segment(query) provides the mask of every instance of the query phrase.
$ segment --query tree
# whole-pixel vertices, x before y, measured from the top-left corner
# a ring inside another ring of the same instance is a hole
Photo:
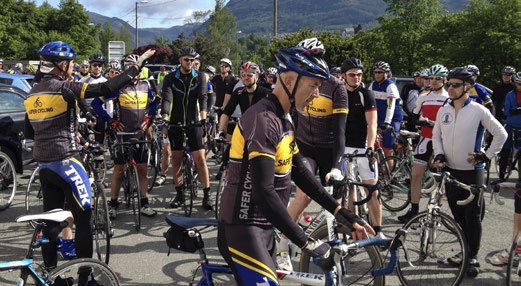
[[[229,56],[238,52],[237,43],[237,20],[225,5],[225,0],[216,0],[215,8],[213,12],[210,16],[207,29],[210,47],[211,45],[212,54],[219,55],[215,58],[231,57]]]
[[[147,60],[148,63],[155,64],[160,64],[165,63],[171,58],[172,54],[172,50],[169,48],[159,44],[150,44],[152,45],[147,45],[138,47],[138,48],[133,50],[133,53],[139,55],[143,54],[147,50],[151,49],[155,50],[155,52],[153,56]]]

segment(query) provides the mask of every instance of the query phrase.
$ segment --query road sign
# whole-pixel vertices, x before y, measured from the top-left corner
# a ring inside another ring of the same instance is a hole
[[[108,57],[110,60],[113,59],[122,60],[124,55],[125,55],[125,42],[123,41],[109,41],[108,44]]]

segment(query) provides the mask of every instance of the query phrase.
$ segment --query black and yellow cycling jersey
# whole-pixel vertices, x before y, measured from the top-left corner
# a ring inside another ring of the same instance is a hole
[[[304,110],[298,110],[298,126],[296,132],[296,136],[300,142],[312,146],[324,148],[331,148],[337,138],[334,136],[345,136],[342,134],[336,134],[336,125],[333,119],[334,114],[348,114],[348,108],[347,92],[342,82],[334,77],[330,77],[330,80],[324,81],[319,90],[319,96],[313,99]]]

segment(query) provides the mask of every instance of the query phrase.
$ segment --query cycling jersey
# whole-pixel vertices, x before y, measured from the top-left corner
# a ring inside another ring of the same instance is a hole
[[[401,101],[397,86],[392,80],[386,79],[380,83],[373,81],[367,89],[373,91],[375,97],[377,109],[378,119],[378,123],[381,124],[383,123],[400,122],[403,120],[403,115],[400,108]],[[395,99],[394,103],[391,103],[391,99]]]
[[[419,97],[412,113],[419,115],[430,120],[435,121],[438,111],[443,105],[448,98],[448,94],[446,90],[441,89],[441,93],[436,93],[433,91],[431,91],[425,95]],[[432,131],[433,127],[427,126],[421,126],[421,137],[432,138]]]
[[[223,107],[223,105],[225,94],[229,94],[231,95],[233,91],[233,88],[237,80],[233,75],[227,75],[227,76],[223,78],[222,75],[218,74],[213,77],[211,81],[213,83],[215,98],[216,96],[215,106],[219,107]]]
[[[521,92],[516,92],[515,90],[511,90],[506,96],[504,104],[504,114],[506,118],[506,125],[508,125],[515,128],[521,128],[521,115],[516,114],[516,115],[511,114],[510,109],[515,109],[521,107]]]
[[[456,117],[455,109],[453,103],[445,104],[438,112],[436,119],[436,123],[433,130],[433,149],[435,155],[444,154],[447,160],[447,166],[453,169],[460,170],[473,170],[475,167],[468,160],[469,153],[481,151],[482,142],[485,128],[493,135],[493,140],[489,147],[485,152],[487,158],[491,158],[500,151],[507,136],[506,132],[503,127],[486,108],[468,98],[465,102],[463,107],[459,110]],[[476,168],[484,168],[483,164],[477,164]]]
[[[376,102],[373,94],[361,86],[353,91],[348,91],[349,112],[347,116],[345,138],[345,147],[366,148],[367,134],[367,123],[365,115],[366,112],[376,111]]]
[[[253,93],[249,93],[244,86],[236,89],[233,92],[228,103],[223,112],[223,114],[226,114],[229,118],[233,115],[236,108],[238,106],[240,107],[241,113],[244,113],[249,107],[268,95],[271,91],[267,89],[258,85]]]
[[[189,74],[182,74],[180,68],[175,71],[168,74],[164,79],[162,88],[163,98],[161,106],[161,114],[167,114],[171,123],[190,123],[200,121],[200,111],[207,111],[207,91],[206,78],[205,74],[194,69],[193,68]]]
[[[493,89],[492,97],[493,103],[495,107],[495,114],[497,119],[501,121],[505,119],[504,112],[504,107],[506,96],[509,92],[513,90],[515,86],[514,85],[513,83],[501,83]]]
[[[472,100],[483,105],[488,105],[492,104],[492,100],[486,87],[478,83],[475,83],[471,89],[469,91],[469,95]]]
[[[419,91],[422,89],[418,86],[417,86],[415,82],[413,82],[404,86],[401,91],[400,95],[402,103],[402,108],[405,113],[407,115],[413,111],[415,104],[416,101],[419,95]]]

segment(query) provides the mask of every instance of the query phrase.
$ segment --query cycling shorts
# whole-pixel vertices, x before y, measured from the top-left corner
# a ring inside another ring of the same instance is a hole
[[[187,144],[191,151],[195,151],[200,150],[205,148],[203,137],[203,131],[201,127],[189,128],[186,132],[188,137]],[[168,132],[168,136],[171,143],[171,149],[174,151],[179,151],[183,150],[184,133],[183,130],[179,128],[171,127]]]
[[[237,225],[219,224],[218,229],[218,247],[221,254],[231,269],[236,281],[236,285],[242,286],[245,285],[279,285],[276,273],[275,257],[276,255],[276,243],[274,237],[274,232],[273,228],[265,229],[256,226],[246,225]]]
[[[378,179],[378,166],[376,162],[373,165],[374,171],[372,171],[369,167],[369,163],[368,158],[364,157],[358,157],[356,158],[355,158],[359,175],[362,180],[371,180]],[[357,150],[359,155],[365,153],[366,149],[362,148],[346,147],[344,153],[345,154],[353,154]]]
[[[392,121],[390,125],[394,128],[394,132],[395,134],[393,136],[392,132],[393,132],[391,129],[387,129],[382,135],[383,142],[383,146],[382,147],[386,149],[393,149],[395,145],[397,135],[400,129],[401,125],[402,124],[398,121]],[[379,125],[383,124],[383,122],[379,123],[378,122]]]
[[[427,166],[433,153],[432,140],[431,138],[421,137],[415,149],[414,154],[414,163],[420,164],[426,166]]]
[[[323,186],[326,186],[325,178],[326,174],[330,171],[333,165],[333,154],[332,156],[333,148],[325,148],[313,147],[308,145],[301,142],[297,138],[297,144],[300,153],[304,158],[307,164],[308,169],[315,175],[318,169],[321,182]]]
[[[134,154],[134,158],[135,162],[139,164],[147,162],[148,148],[148,144],[139,144],[138,148],[135,149]],[[126,163],[125,151],[130,151],[129,146],[116,146],[114,149],[114,164],[121,165]],[[116,135],[117,141],[115,142],[129,142],[131,138],[135,138],[138,140],[144,140],[144,133],[140,132],[135,135]]]

